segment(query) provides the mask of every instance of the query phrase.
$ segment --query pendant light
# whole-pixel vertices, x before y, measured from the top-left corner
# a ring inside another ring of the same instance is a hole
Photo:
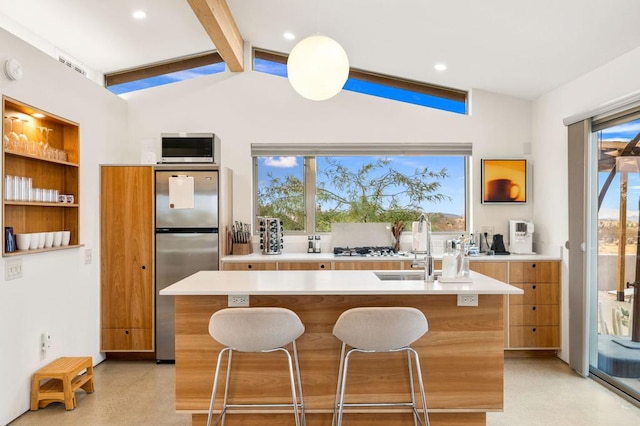
[[[307,99],[318,101],[329,99],[340,92],[347,80],[349,72],[349,63],[346,53],[340,44],[326,36],[316,35],[305,38],[295,45],[288,57],[287,66],[288,79],[295,91]]]

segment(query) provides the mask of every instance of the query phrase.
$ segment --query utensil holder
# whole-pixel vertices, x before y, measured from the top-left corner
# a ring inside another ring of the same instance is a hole
[[[235,255],[247,255],[252,253],[252,247],[251,243],[233,243],[232,250],[232,254]]]

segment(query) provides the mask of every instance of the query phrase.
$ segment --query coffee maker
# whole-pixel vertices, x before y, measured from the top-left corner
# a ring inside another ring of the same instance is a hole
[[[534,254],[532,248],[534,226],[532,222],[521,220],[509,220],[509,249],[511,253],[518,254]]]

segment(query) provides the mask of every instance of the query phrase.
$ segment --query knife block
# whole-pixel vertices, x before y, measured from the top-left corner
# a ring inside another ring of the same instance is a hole
[[[233,243],[232,250],[232,254],[235,255],[247,255],[252,253],[252,244],[250,243]]]

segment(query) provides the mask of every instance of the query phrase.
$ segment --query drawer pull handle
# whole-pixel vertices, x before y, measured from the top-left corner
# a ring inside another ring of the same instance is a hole
[[[536,289],[536,285],[533,285],[532,288],[534,291]]]
[[[325,265],[323,264],[321,264],[320,267],[320,269],[325,269]]]
[[[252,265],[251,264],[247,266],[248,269],[252,269]]]
[[[535,262],[533,265],[532,263],[532,267],[535,268],[536,266]]]
[[[128,335],[129,334],[129,330],[125,330],[125,334]]]
[[[535,311],[536,310],[536,306],[533,306],[532,309],[533,310]]]
[[[531,330],[535,333],[536,332],[536,328],[534,328]]]

